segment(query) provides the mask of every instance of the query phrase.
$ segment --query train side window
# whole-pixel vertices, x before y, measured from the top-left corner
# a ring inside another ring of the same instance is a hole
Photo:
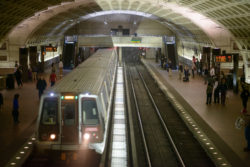
[[[97,107],[96,102],[94,99],[84,99],[83,97],[82,102],[82,121],[84,125],[94,125],[99,124],[99,119]]]
[[[109,97],[107,96],[107,92],[106,92],[105,86],[103,87],[102,92],[103,92],[103,99],[104,99],[104,103],[105,103],[106,108],[108,108],[108,99],[107,99]],[[106,84],[105,84],[106,85]]]
[[[74,102],[72,103],[64,103],[62,106],[62,108],[64,116],[64,124],[67,125],[74,125],[75,123],[75,104]]]
[[[45,98],[43,102],[42,111],[41,119],[41,123],[45,125],[53,125],[57,124],[58,108],[58,100],[57,98],[53,98],[49,97],[50,98]]]

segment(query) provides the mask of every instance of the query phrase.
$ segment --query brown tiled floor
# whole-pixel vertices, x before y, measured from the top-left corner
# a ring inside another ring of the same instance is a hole
[[[3,95],[4,99],[4,104],[0,113],[0,141],[1,145],[0,150],[0,167],[4,166],[10,159],[22,144],[23,145],[25,142],[34,132],[36,124],[36,119],[38,114],[39,100],[38,96],[38,92],[36,88],[36,82],[30,82],[32,81],[24,83],[22,88],[18,88],[15,82],[15,89],[9,90],[0,90]],[[12,108],[13,98],[15,93],[20,93],[19,102],[19,117],[20,123],[15,125],[12,118]],[[49,77],[50,69],[49,69],[43,73],[47,82],[47,88],[50,87],[49,81]],[[66,69],[63,74],[67,73]]]

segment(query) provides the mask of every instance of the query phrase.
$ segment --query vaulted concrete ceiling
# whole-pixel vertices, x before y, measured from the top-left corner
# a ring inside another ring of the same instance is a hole
[[[115,14],[124,11],[136,11],[138,15],[145,14],[151,14],[146,16],[149,18],[156,20],[160,23],[165,25],[177,34],[177,36],[183,40],[200,42],[201,43],[211,43],[219,47],[232,42],[236,41],[240,49],[246,49],[250,50],[250,0],[139,0],[77,0],[73,1],[67,0],[0,0],[0,40],[8,39],[10,36],[23,37],[24,42],[29,41],[61,38],[60,36],[76,23],[97,16],[98,12],[107,11],[111,11]]]

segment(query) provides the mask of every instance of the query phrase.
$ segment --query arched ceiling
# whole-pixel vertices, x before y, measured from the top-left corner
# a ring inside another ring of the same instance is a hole
[[[160,23],[165,25],[170,29],[176,33],[179,38],[188,41],[195,41],[199,43],[211,43],[219,47],[223,47],[223,45],[230,45],[231,41],[236,41],[240,49],[246,49],[250,50],[250,0],[155,0],[153,1],[145,0],[77,0],[73,1],[65,0],[0,0],[0,40],[7,39],[16,36],[13,39],[21,38],[23,42],[38,40],[54,39],[58,38],[71,27],[78,22],[84,20],[84,16],[89,15],[93,16],[99,12],[104,11],[113,11],[115,15],[117,10],[124,11],[135,11],[151,15],[148,18],[156,20]]]

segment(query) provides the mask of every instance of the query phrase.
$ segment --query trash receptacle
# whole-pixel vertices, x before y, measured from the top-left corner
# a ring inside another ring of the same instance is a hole
[[[8,74],[6,80],[6,88],[9,89],[14,89],[15,87],[15,85],[14,74]]]
[[[7,88],[6,87],[6,76],[0,76],[0,90]]]

